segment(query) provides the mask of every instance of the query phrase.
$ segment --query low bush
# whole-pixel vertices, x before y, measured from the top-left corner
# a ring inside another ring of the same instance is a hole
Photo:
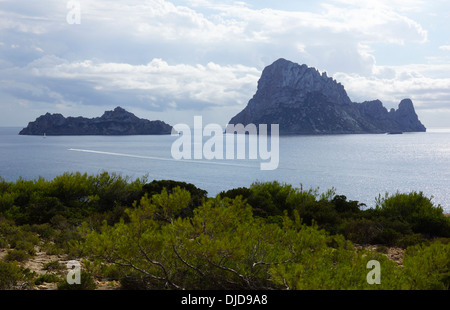
[[[60,277],[54,274],[49,273],[45,273],[45,274],[39,276],[34,282],[35,285],[40,285],[44,283],[58,283],[61,281]]]
[[[57,289],[60,290],[94,290],[98,287],[97,286],[93,278],[89,273],[82,271],[81,270],[80,277],[80,284],[69,284],[66,278],[61,279],[58,283],[57,285]]]
[[[442,207],[434,205],[430,198],[424,196],[423,192],[416,192],[414,191],[410,193],[397,193],[391,196],[387,195],[384,197],[378,196],[376,208],[380,215],[391,221],[397,221],[410,227],[412,233],[418,233],[432,237],[450,237],[450,219],[444,216]]]
[[[13,289],[21,282],[29,281],[32,279],[32,275],[29,270],[22,267],[15,261],[10,262],[6,261],[0,261],[0,290],[8,290]]]
[[[24,250],[13,249],[8,251],[4,259],[5,261],[10,262],[16,261],[17,262],[23,262],[31,258],[31,255],[25,250]]]
[[[410,286],[408,289],[419,290],[450,290],[450,243],[444,244],[438,240],[428,245],[422,244],[410,247],[406,250],[405,257],[403,261],[404,269],[404,275],[407,279]]]
[[[43,269],[47,271],[58,271],[64,269],[64,266],[58,261],[51,261],[44,264]]]

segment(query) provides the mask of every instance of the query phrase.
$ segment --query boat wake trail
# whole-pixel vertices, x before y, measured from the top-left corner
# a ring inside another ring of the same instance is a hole
[[[148,156],[129,154],[120,153],[112,152],[108,152],[92,150],[81,149],[69,148],[68,151],[88,153],[104,155],[123,157],[133,158],[140,159],[144,159],[162,161],[179,162],[199,164],[214,165],[230,166],[250,168],[257,168],[260,166],[245,164],[241,164],[225,162],[221,162],[206,160],[187,160],[185,159],[179,160],[171,158]]]

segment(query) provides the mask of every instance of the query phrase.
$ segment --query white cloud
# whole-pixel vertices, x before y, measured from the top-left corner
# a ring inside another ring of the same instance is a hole
[[[183,102],[202,102],[208,105],[226,105],[245,104],[255,90],[260,73],[257,69],[240,65],[222,66],[211,62],[206,65],[188,65],[180,64],[170,65],[161,59],[154,59],[146,65],[134,65],[123,63],[100,63],[89,60],[77,62],[69,62],[53,57],[45,57],[34,62],[29,66],[35,78],[47,78],[86,81],[91,83],[93,89],[112,92],[120,90],[129,92],[131,97],[134,90],[141,98],[145,98],[153,105],[162,98],[172,98],[171,102],[176,101],[178,107],[183,108]]]
[[[332,0],[332,2],[344,4],[354,7],[356,6],[369,8],[377,10],[384,9],[391,9],[403,12],[421,12],[426,1],[420,0],[379,0],[375,1],[371,0]]]
[[[444,46],[440,46],[439,48],[444,51],[450,51],[450,45],[442,45]]]
[[[418,109],[450,109],[450,77],[432,77],[437,72],[449,72],[450,65],[418,65],[392,66],[375,66],[373,76],[364,76],[356,74],[336,73],[334,77],[344,85],[352,100],[360,102],[370,100],[379,99],[391,107],[395,107],[403,98],[411,98]]]
[[[327,19],[331,20],[338,31],[345,32],[354,32],[358,39],[364,42],[378,42],[399,44],[403,44],[407,41],[417,42],[422,43],[427,41],[428,35],[427,31],[417,22],[400,13],[391,6],[387,6],[377,1],[365,1],[361,2],[352,0],[347,2],[353,3],[351,7],[340,7],[335,5],[323,4],[327,11],[326,15]]]
[[[44,50],[41,48],[37,46],[33,46],[32,48],[37,51],[41,53],[44,53]]]

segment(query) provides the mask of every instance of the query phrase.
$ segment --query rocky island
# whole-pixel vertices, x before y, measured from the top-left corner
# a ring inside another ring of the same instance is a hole
[[[139,118],[133,114],[120,107],[116,107],[113,111],[107,111],[100,117],[93,118],[77,117],[65,117],[60,114],[52,114],[48,113],[37,118],[34,122],[30,122],[27,127],[20,131],[19,135],[170,135],[173,127],[159,120],[153,121]]]
[[[356,103],[351,101],[342,85],[318,70],[304,65],[300,65],[284,59],[280,59],[264,69],[258,84],[257,92],[249,102],[246,108],[230,120],[229,124],[279,124],[280,134],[340,134],[425,132],[426,128],[419,120],[411,100],[406,98],[400,102],[397,110],[393,109],[388,111],[379,100]]]

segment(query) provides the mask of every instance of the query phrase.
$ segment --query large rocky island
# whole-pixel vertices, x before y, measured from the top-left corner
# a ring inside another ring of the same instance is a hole
[[[171,134],[173,127],[161,121],[152,121],[140,118],[118,106],[112,111],[107,111],[100,117],[93,118],[75,117],[65,117],[60,114],[52,114],[48,113],[37,118],[34,122],[30,122],[27,127],[20,131],[19,135],[166,135]]]
[[[329,77],[324,73],[320,74],[315,68],[311,68],[305,65],[300,65],[284,59],[280,59],[264,69],[258,84],[257,92],[249,102],[246,108],[230,120],[229,124],[269,124],[279,124],[280,134],[338,134],[423,132],[427,130],[419,120],[411,100],[405,99],[401,101],[397,110],[393,109],[388,111],[379,100],[357,103],[351,101],[342,85]]]

